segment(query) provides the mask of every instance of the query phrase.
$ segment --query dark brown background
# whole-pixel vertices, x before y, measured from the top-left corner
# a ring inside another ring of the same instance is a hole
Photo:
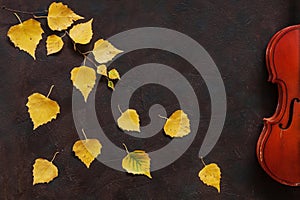
[[[72,145],[78,138],[72,118],[72,85],[70,79],[70,70],[82,63],[82,57],[74,52],[70,41],[65,37],[66,46],[61,53],[47,58],[45,51],[45,36],[50,33],[45,20],[40,20],[46,33],[42,42],[38,47],[35,61],[27,54],[13,47],[6,35],[8,28],[18,22],[12,13],[1,10],[0,15],[0,95],[0,175],[0,199],[176,199],[297,199],[300,195],[300,189],[281,185],[266,175],[257,162],[255,154],[255,146],[261,130],[263,117],[271,116],[275,111],[277,100],[277,87],[267,82],[267,71],[265,67],[264,54],[266,46],[272,35],[282,28],[300,22],[300,6],[292,1],[272,0],[256,1],[240,0],[139,0],[94,0],[78,1],[63,1],[79,14],[89,19],[94,17],[94,41],[99,38],[107,38],[122,31],[139,27],[149,26],[170,28],[188,35],[205,47],[215,61],[224,80],[228,101],[228,110],[225,127],[219,141],[211,153],[205,158],[206,162],[217,162],[222,169],[221,194],[217,193],[215,189],[206,186],[199,181],[197,173],[203,167],[197,156],[209,122],[210,112],[210,101],[206,86],[201,77],[185,60],[167,52],[155,50],[144,50],[132,52],[121,57],[114,65],[118,66],[123,65],[119,69],[122,74],[137,65],[150,62],[158,62],[169,65],[182,73],[191,83],[198,95],[201,112],[200,128],[194,142],[185,154],[170,166],[153,173],[153,181],[141,175],[133,177],[124,173],[113,170],[96,161],[87,169],[71,152]],[[111,93],[102,82],[97,89],[97,110],[99,122],[111,140],[118,145],[125,141],[131,151],[139,147],[150,152],[165,145],[170,139],[157,136],[144,140],[129,137],[121,132],[114,123],[110,109],[110,99]],[[31,122],[25,106],[28,96],[34,92],[47,93],[52,84],[56,85],[50,97],[60,102],[61,111],[58,119],[33,131]],[[154,103],[160,103],[165,106],[169,114],[179,107],[170,90],[154,85],[148,85],[136,91],[131,100],[131,104],[140,113],[143,124],[148,123],[147,110]],[[54,162],[59,167],[59,177],[49,184],[32,185],[32,165],[35,158],[42,157],[50,159],[56,151],[60,152]],[[41,11],[47,9],[51,1],[42,1],[0,0],[0,4],[12,8],[27,11]],[[24,21],[31,16],[20,14]],[[81,48],[92,49],[92,44]]]

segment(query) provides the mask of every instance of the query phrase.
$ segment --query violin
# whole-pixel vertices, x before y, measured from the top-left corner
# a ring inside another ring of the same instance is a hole
[[[266,173],[279,183],[291,186],[300,186],[300,25],[295,25],[283,29],[275,34],[272,38],[267,47],[266,54],[266,64],[269,75],[269,81],[278,85],[278,104],[274,115],[269,118],[264,118],[264,126],[258,141],[256,151],[259,163]]]

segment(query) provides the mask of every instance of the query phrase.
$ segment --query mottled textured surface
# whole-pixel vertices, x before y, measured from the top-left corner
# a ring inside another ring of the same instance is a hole
[[[205,158],[207,163],[216,162],[222,167],[221,195],[214,189],[203,185],[197,176],[202,165],[197,155],[207,128],[210,115],[210,99],[205,83],[193,67],[184,60],[170,53],[157,50],[144,50],[132,52],[121,57],[115,64],[120,66],[121,75],[136,65],[151,62],[159,62],[170,66],[178,70],[190,81],[198,96],[201,113],[200,128],[194,142],[182,157],[169,166],[153,173],[153,180],[140,176],[133,177],[109,168],[98,162],[94,162],[88,170],[71,152],[72,145],[78,138],[72,118],[72,85],[70,79],[70,70],[82,62],[82,57],[74,52],[71,43],[67,42],[62,52],[54,56],[47,57],[44,47],[45,37],[37,50],[37,61],[33,61],[30,56],[13,47],[6,35],[8,28],[17,22],[13,14],[0,10],[0,117],[1,121],[0,132],[0,199],[161,199],[297,199],[300,194],[300,188],[294,188],[281,185],[268,177],[260,167],[255,156],[255,146],[262,128],[262,118],[273,115],[277,101],[277,87],[267,82],[267,71],[265,67],[264,56],[266,46],[272,35],[284,27],[300,22],[300,6],[291,1],[273,0],[256,1],[240,0],[131,0],[88,0],[84,1],[64,1],[79,14],[89,19],[94,17],[94,41],[101,37],[106,38],[121,31],[144,26],[166,27],[187,34],[205,47],[216,63],[224,81],[228,100],[228,111],[225,126],[220,139],[211,153]],[[144,140],[130,137],[122,133],[113,122],[110,106],[111,92],[100,83],[97,94],[97,110],[99,122],[114,143],[120,145],[124,141],[130,149],[141,148],[150,151],[160,148],[168,142],[168,138],[157,136]],[[58,119],[34,131],[25,104],[29,95],[37,91],[46,94],[52,84],[56,84],[51,97],[59,102],[62,109]],[[178,103],[170,91],[165,88],[150,85],[136,91],[131,100],[131,105],[140,112],[143,123],[148,123],[147,110],[153,103],[159,103],[165,106],[169,114],[178,107]],[[59,177],[49,184],[32,185],[32,165],[37,157],[51,158],[55,151],[61,151],[54,162],[59,167]],[[39,11],[47,9],[51,1],[40,1],[0,0],[0,4],[14,9]],[[51,32],[46,26],[46,20],[42,19],[45,35]],[[29,15],[20,14],[24,21]],[[92,45],[82,48],[91,49]]]

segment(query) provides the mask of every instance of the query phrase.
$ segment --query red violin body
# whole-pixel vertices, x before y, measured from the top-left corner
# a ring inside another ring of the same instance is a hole
[[[300,25],[296,25],[284,29],[275,34],[268,45],[266,53],[266,61],[269,74],[269,81],[278,85],[278,92],[279,98],[277,108],[275,113],[272,117],[264,119],[264,127],[257,144],[257,154],[258,160],[263,169],[275,180],[283,184],[291,186],[300,186]]]

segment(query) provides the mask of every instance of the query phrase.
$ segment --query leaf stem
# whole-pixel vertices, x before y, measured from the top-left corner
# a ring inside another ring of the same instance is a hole
[[[122,115],[123,113],[121,109],[119,104],[118,107],[119,111]]]
[[[66,36],[66,32],[61,36],[60,37],[62,38]]]
[[[21,25],[22,23],[22,22],[20,18],[17,13],[13,13],[16,17],[20,23]]]
[[[36,19],[40,19],[47,18],[47,16],[38,16],[33,14],[33,17]]]
[[[54,160],[56,156],[59,152],[56,152],[50,162],[52,163]]]
[[[75,52],[78,51],[76,45],[76,43],[73,43],[73,48]]]
[[[129,154],[129,152],[127,146],[123,143],[122,143],[124,147],[127,154]]]
[[[204,161],[202,155],[200,158],[203,165],[206,166],[205,162]]]
[[[88,54],[94,52],[90,50],[91,51],[89,51],[81,53],[85,55]]]
[[[54,85],[52,85],[47,95],[47,99],[49,97],[54,87]]]
[[[64,31],[66,32],[64,33],[70,37],[69,32],[68,31]],[[72,41],[73,41],[73,40],[72,39]]]
[[[65,34],[69,37],[73,44],[73,48],[76,53],[78,51],[81,55],[82,53],[80,51],[79,52],[76,46],[76,43],[74,41],[71,37],[68,31],[65,31]]]
[[[82,130],[85,140],[87,140],[87,137],[85,132],[83,128]]]
[[[160,115],[158,115],[159,117],[163,119],[168,120],[168,118]]]
[[[83,65],[86,66],[86,61],[87,57],[85,55],[84,58]]]

